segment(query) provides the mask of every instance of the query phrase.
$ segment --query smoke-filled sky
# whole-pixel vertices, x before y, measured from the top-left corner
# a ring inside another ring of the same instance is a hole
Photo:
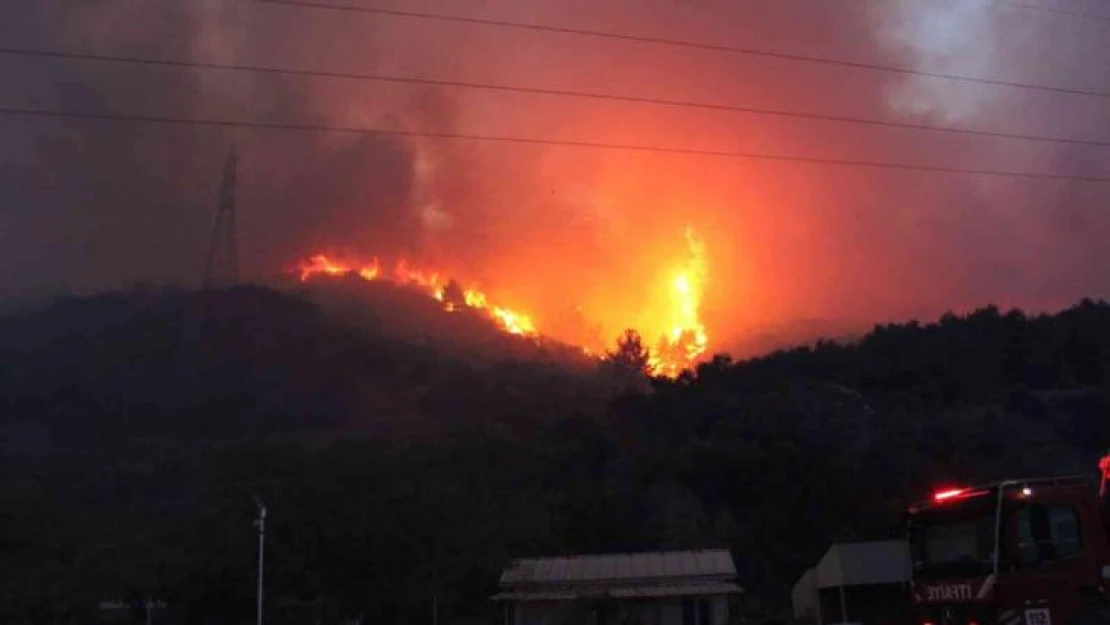
[[[233,143],[241,154],[238,211],[242,267],[253,278],[271,277],[312,251],[408,259],[470,279],[554,328],[578,312],[609,333],[652,314],[651,290],[686,253],[685,227],[705,241],[709,270],[703,312],[715,349],[742,353],[815,330],[833,332],[990,304],[1046,311],[1110,292],[1110,184],[970,176],[699,156],[403,137],[62,120],[2,115],[0,133],[0,297],[93,291],[145,281],[196,282],[201,273],[225,157]],[[224,0],[9,0],[0,11],[0,46],[492,83],[704,102],[1110,142],[1110,100],[603,38]],[[359,81],[0,56],[0,106],[211,119],[258,120],[672,147],[1110,177],[1110,148],[1052,144],[623,102]],[[379,0],[373,6],[635,34],[1096,91],[1110,91],[1110,23],[1018,8],[991,0]],[[1043,6],[1110,15],[1097,1],[1041,0]]]

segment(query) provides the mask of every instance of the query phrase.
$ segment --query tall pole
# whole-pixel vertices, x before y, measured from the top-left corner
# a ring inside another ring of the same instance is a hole
[[[238,279],[238,253],[236,205],[237,164],[238,158],[236,151],[233,147],[225,164],[217,212],[213,224],[203,279],[205,286],[215,286],[228,283],[235,284]]]
[[[256,522],[258,529],[258,564],[257,587],[257,614],[256,625],[263,625],[263,592],[264,570],[264,552],[265,530],[265,521],[267,514],[267,509],[260,499],[255,498],[258,514]]]

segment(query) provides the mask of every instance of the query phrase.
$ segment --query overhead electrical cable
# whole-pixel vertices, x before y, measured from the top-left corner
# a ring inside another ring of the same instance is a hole
[[[150,115],[126,115],[107,113],[45,110],[0,106],[0,114],[59,119],[166,124],[184,126],[197,126],[395,136],[526,145],[540,145],[679,155],[714,157],[906,171],[1064,181],[1100,183],[1110,182],[1110,177],[948,167],[891,162],[794,156],[735,151],[636,145],[600,142],[459,133],[429,132],[334,125],[232,120],[197,119]]]
[[[1110,23],[1110,15],[1099,15],[1066,9],[1032,4],[1011,0],[983,0],[999,6],[1013,9],[1030,11],[1034,12],[1057,15],[1100,22]]]
[[[251,0],[255,3],[341,12],[373,14],[424,20],[448,22],[601,38],[616,40],[731,53],[741,55],[805,62],[856,69],[925,77],[976,84],[997,86],[1079,96],[1110,98],[1110,91],[1104,91],[1044,85],[920,70],[897,66],[842,60],[802,54],[773,51],[680,39],[630,34],[582,28],[564,27],[496,19],[350,5],[312,0]]]
[[[689,108],[841,123],[1002,139],[1099,147],[1110,147],[1110,140],[1081,139],[980,130],[815,113],[796,112],[777,109],[732,105],[728,104],[655,98],[597,92],[427,78],[392,76],[377,74],[295,69],[224,63],[150,59],[110,55],[0,47],[0,55],[37,57],[167,67],[334,79],[457,88],[610,101],[681,108]]]

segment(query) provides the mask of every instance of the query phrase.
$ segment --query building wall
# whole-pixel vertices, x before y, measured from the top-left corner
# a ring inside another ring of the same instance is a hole
[[[578,606],[571,602],[544,601],[540,602],[525,601],[514,603],[514,619],[511,625],[563,625],[573,614]]]
[[[795,620],[817,623],[818,619],[818,604],[816,578],[816,570],[811,568],[800,578],[792,590],[792,602],[793,612]]]
[[[661,619],[659,625],[683,625],[683,614],[680,600],[675,599],[673,600],[660,600],[661,610],[660,609]]]
[[[900,584],[882,584],[884,585],[850,586],[844,589],[845,602],[847,606],[847,622],[863,625],[895,625],[909,621],[909,599],[906,587]],[[825,624],[837,624],[843,621],[841,609],[840,592],[839,588],[823,588],[819,593],[821,615]]]
[[[729,607],[729,600],[728,596],[719,596],[711,598],[712,603],[713,601],[712,622],[710,625],[726,625],[729,621],[730,614]]]
[[[693,622],[685,622],[682,597],[613,602],[606,615],[600,616],[581,604],[568,601],[518,602],[514,604],[512,625],[621,625],[619,616],[622,611],[641,625],[727,625],[729,617],[729,604],[727,596],[717,596],[697,599],[709,604],[709,622],[701,622],[703,611],[694,605]],[[572,616],[576,621],[570,623]]]

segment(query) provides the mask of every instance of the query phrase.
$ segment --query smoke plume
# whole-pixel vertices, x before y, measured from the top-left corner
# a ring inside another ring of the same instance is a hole
[[[531,309],[547,326],[585,324],[611,334],[650,313],[650,289],[683,252],[687,226],[704,238],[710,267],[704,310],[713,349],[745,353],[819,332],[849,331],[879,321],[989,304],[1045,309],[1110,292],[1107,185],[868,169],[769,161],[367,134],[2,117],[0,121],[0,294],[84,292],[145,281],[196,282],[200,275],[225,157],[234,146],[240,153],[240,250],[248,277],[265,280],[313,251],[409,258],[482,283],[509,305]],[[510,84],[934,124],[1028,134],[1106,140],[1106,99],[592,37],[235,1],[19,0],[2,8],[0,43],[12,47]],[[1110,150],[655,105],[334,79],[0,56],[5,106],[175,117],[378,128],[417,133],[477,134],[1097,176],[1110,175]],[[732,2],[500,0],[408,0],[378,6],[638,34],[1037,84],[1110,91],[1106,24],[978,0]]]

